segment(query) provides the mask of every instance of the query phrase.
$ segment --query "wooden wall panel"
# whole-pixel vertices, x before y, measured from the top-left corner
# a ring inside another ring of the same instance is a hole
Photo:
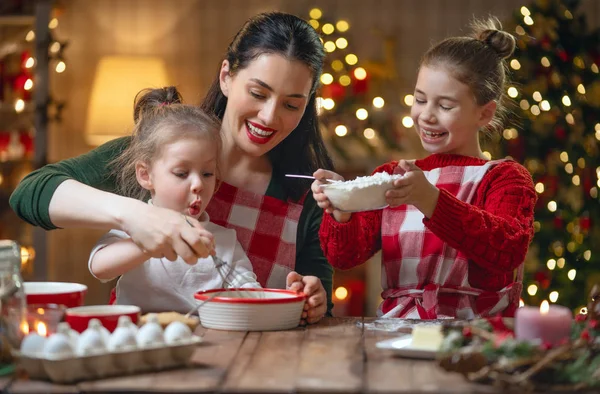
[[[53,74],[53,91],[56,97],[68,101],[63,122],[52,127],[50,136],[49,159],[55,161],[81,154],[91,149],[84,141],[83,132],[93,76],[98,60],[104,55],[147,55],[160,56],[166,60],[170,77],[189,103],[199,103],[216,72],[227,45],[246,19],[257,12],[272,10],[288,11],[306,18],[310,7],[319,6],[330,17],[347,19],[351,24],[349,40],[360,59],[379,60],[382,56],[381,36],[392,36],[395,40],[395,59],[398,76],[398,94],[402,96],[412,90],[420,57],[431,43],[463,31],[472,16],[482,17],[490,13],[507,19],[513,10],[525,3],[521,0],[488,1],[482,0],[302,0],[295,1],[275,0],[178,0],[174,1],[154,0],[66,0],[57,33],[59,37],[67,38],[70,43],[66,51],[67,71],[60,75]],[[88,303],[106,303],[110,285],[102,285],[92,278],[87,269],[89,251],[102,233],[98,231],[76,230],[52,231],[49,237],[49,279],[83,282],[90,287]],[[600,2],[596,0],[584,0],[584,8],[592,25],[600,26]]]

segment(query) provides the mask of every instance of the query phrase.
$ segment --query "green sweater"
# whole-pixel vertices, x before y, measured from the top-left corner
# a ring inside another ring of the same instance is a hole
[[[49,230],[58,228],[51,222],[49,211],[49,205],[56,188],[67,179],[72,179],[101,190],[115,193],[117,189],[116,178],[110,174],[109,163],[114,159],[126,148],[130,141],[130,137],[123,137],[109,142],[83,155],[48,165],[30,173],[24,178],[10,197],[10,205],[19,217],[31,224]],[[318,234],[323,212],[317,205],[310,192],[304,202],[298,225],[296,244],[296,261],[295,270],[302,275],[313,275],[320,278],[327,293],[329,312],[333,306],[331,301],[333,270],[324,256],[321,248]],[[282,186],[281,178],[273,176],[265,194],[287,202],[287,196]]]

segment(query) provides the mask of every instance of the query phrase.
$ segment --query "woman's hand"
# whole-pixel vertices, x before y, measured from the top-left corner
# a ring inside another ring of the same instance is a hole
[[[426,178],[422,170],[415,164],[414,160],[400,160],[397,167],[394,171],[395,174],[404,174],[404,178],[394,181],[394,188],[386,191],[386,201],[392,208],[404,204],[409,204],[414,206],[422,212],[426,217],[431,218],[435,209],[440,192],[438,188],[430,183]]]
[[[341,212],[335,208],[327,197],[323,192],[321,186],[324,185],[331,184],[325,180],[330,179],[344,181],[343,177],[336,173],[328,170],[319,169],[313,173],[315,180],[311,185],[311,189],[313,193],[313,196],[319,207],[323,209],[328,213],[333,214],[336,221],[343,223],[350,221],[351,214],[346,212]]]
[[[293,291],[302,292],[307,296],[307,300],[305,304],[301,319],[301,325],[315,323],[322,319],[327,311],[327,297],[326,292],[319,278],[312,276],[303,276],[295,272],[290,272],[287,277],[287,288]]]
[[[121,219],[122,228],[140,248],[155,258],[165,258],[171,261],[175,261],[179,255],[187,264],[195,264],[199,258],[205,258],[214,253],[214,236],[208,231],[195,219],[169,209],[152,206],[140,201],[130,200],[132,204],[124,209]]]

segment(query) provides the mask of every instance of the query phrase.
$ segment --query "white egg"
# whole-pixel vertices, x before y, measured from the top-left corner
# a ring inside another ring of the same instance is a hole
[[[77,331],[71,329],[69,324],[65,322],[58,323],[57,332],[66,335],[73,349],[77,346],[78,339],[80,335]]]
[[[93,329],[99,331],[105,344],[107,344],[110,339],[111,334],[109,330],[103,326],[99,319],[94,318],[89,321],[88,325],[88,329]]]
[[[25,355],[33,357],[40,356],[42,353],[47,339],[44,337],[36,333],[30,333],[21,341],[20,351]]]
[[[137,341],[136,336],[128,325],[123,325],[116,328],[114,332],[112,333],[108,343],[108,349],[112,351],[123,351],[132,349],[137,347]]]
[[[147,347],[160,345],[164,343],[164,338],[162,329],[159,323],[150,321],[140,328],[136,336],[138,346],[143,347]]]
[[[167,344],[173,344],[181,342],[185,342],[189,340],[192,336],[192,332],[189,326],[179,321],[172,321],[166,328],[164,332],[164,339]]]
[[[106,351],[106,347],[105,342],[99,330],[91,328],[88,328],[80,335],[76,349],[76,353],[81,356],[93,354],[97,354],[102,353]]]
[[[136,324],[132,322],[131,318],[129,316],[123,315],[125,316],[120,316],[118,322],[118,327],[126,327],[130,329],[134,336],[138,333],[138,328]]]
[[[46,341],[44,347],[44,357],[49,359],[62,358],[68,358],[74,356],[74,350],[72,345],[68,336],[62,333],[57,333],[50,336]]]

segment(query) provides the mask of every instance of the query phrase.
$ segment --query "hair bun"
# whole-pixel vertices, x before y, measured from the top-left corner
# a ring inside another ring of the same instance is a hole
[[[487,45],[493,49],[502,59],[510,57],[514,52],[516,45],[516,41],[514,37],[510,34],[504,31],[500,30],[492,29],[494,30],[485,30],[479,33],[478,39],[482,41]]]
[[[494,50],[501,59],[509,58],[514,52],[516,45],[516,39],[510,34],[502,30],[502,25],[500,21],[497,17],[491,16],[489,18],[481,20],[476,19],[471,22],[472,33],[472,37],[482,42]]]
[[[142,89],[136,96],[134,102],[134,121],[136,124],[141,116],[146,116],[154,113],[156,109],[166,105],[177,104],[181,104],[183,101],[182,97],[175,86],[166,87],[155,89]]]

